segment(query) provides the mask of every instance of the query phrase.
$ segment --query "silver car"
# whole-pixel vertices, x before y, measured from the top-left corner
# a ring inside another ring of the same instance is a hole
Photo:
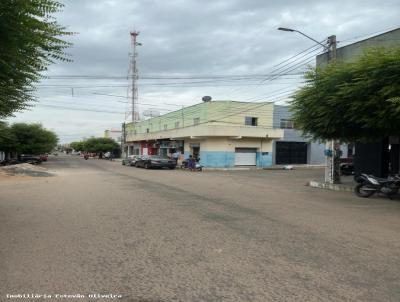
[[[137,160],[139,156],[137,155],[131,155],[123,159],[122,160],[122,165],[135,166],[136,160]]]

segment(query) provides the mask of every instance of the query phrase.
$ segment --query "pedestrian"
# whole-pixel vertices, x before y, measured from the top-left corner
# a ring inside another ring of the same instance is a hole
[[[188,163],[188,167],[190,170],[191,171],[195,171],[195,166],[196,162],[192,155],[189,155]]]
[[[178,151],[175,151],[172,155],[173,161],[174,159],[177,164],[179,156],[179,155]]]

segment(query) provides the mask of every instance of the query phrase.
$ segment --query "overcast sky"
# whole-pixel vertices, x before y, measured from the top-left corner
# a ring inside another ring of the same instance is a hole
[[[167,1],[141,0],[96,1],[90,0],[64,0],[64,10],[56,16],[60,24],[77,33],[71,40],[74,45],[69,51],[74,62],[54,64],[46,74],[52,76],[96,76],[98,79],[49,79],[39,84],[37,96],[39,101],[30,111],[19,113],[8,121],[39,122],[58,134],[62,143],[78,140],[84,137],[101,136],[105,129],[118,128],[127,117],[124,112],[129,110],[127,95],[129,81],[125,78],[128,74],[130,45],[130,31],[134,29],[141,31],[138,40],[143,44],[138,48],[139,90],[139,110],[156,109],[162,113],[200,102],[203,95],[210,95],[214,100],[265,101],[284,102],[286,97],[301,84],[301,73],[323,48],[314,47],[292,60],[277,66],[281,62],[306,49],[314,46],[313,42],[296,33],[277,31],[278,26],[296,28],[322,42],[327,36],[335,34],[341,46],[400,26],[400,0],[357,0],[335,1],[305,0],[301,1],[289,0],[272,1],[264,0],[171,0]],[[253,75],[247,79],[231,80],[228,75]],[[182,80],[175,77],[190,77],[195,79]],[[270,73],[282,75],[271,79]],[[224,77],[217,79],[209,79],[215,75]],[[204,79],[197,79],[202,76],[209,77]],[[167,79],[147,79],[151,77]]]

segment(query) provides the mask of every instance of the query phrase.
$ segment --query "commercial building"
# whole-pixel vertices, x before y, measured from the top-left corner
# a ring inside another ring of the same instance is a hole
[[[190,155],[200,158],[200,163],[206,167],[222,168],[240,166],[268,167],[274,164],[323,164],[323,145],[311,143],[300,135],[298,131],[294,130],[287,107],[275,105],[269,102],[255,103],[228,101],[210,101],[201,103],[157,117],[134,123],[125,124],[125,155],[162,155],[169,156],[176,152],[180,153],[182,158],[186,158]]]

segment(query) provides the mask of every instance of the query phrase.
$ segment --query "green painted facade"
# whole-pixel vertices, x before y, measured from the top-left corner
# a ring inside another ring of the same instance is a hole
[[[156,117],[139,122],[135,124],[131,123],[126,125],[127,134],[131,135],[164,131],[193,126],[197,124],[211,123],[225,125],[245,125],[245,117],[257,117],[257,126],[269,128],[272,128],[273,122],[272,113],[273,115],[273,103],[268,102],[258,103],[227,101],[213,101],[211,102],[204,102]]]

